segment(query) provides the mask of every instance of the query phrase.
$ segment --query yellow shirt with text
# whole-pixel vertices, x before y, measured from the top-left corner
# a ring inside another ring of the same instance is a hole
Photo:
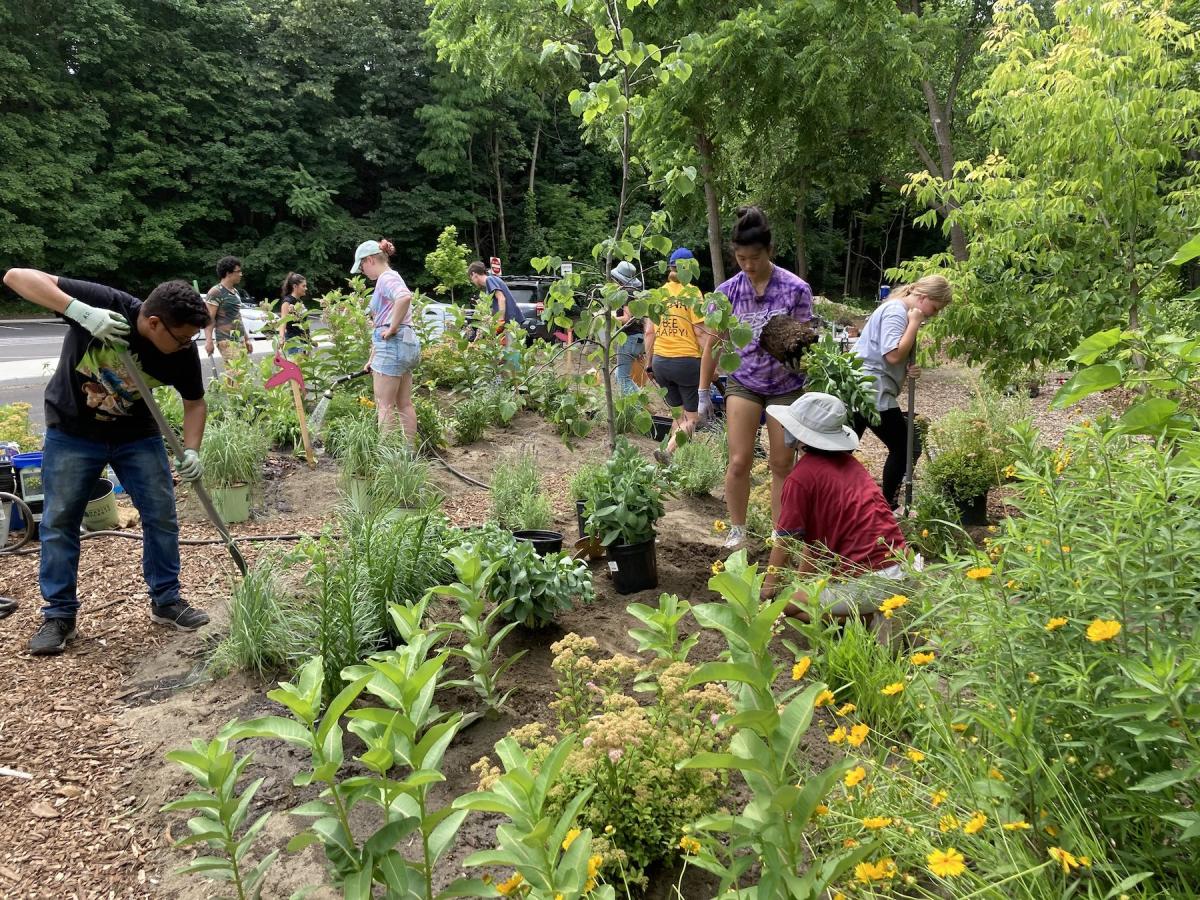
[[[656,332],[654,346],[654,355],[666,358],[697,358],[702,355],[693,326],[704,322],[704,317],[684,306],[669,306],[666,313],[656,325]],[[679,282],[670,281],[663,287],[673,296],[680,296],[685,290],[700,295],[696,286],[686,286]]]

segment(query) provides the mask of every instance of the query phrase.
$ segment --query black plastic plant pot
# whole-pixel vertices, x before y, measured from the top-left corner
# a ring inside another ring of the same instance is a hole
[[[578,531],[580,538],[586,537],[586,517],[585,512],[587,500],[576,500],[575,503],[576,510]]]
[[[658,581],[655,537],[635,544],[611,544],[606,548],[615,590],[620,594],[629,594],[656,588]]]
[[[673,421],[670,417],[655,415],[652,418],[651,436],[656,442],[661,442],[667,438],[670,433]]]
[[[563,534],[559,532],[546,530],[522,530],[512,532],[514,539],[532,542],[535,553],[541,556],[560,552],[563,544]]]
[[[961,526],[983,526],[988,524],[987,507],[988,496],[986,492],[970,499],[955,501],[959,514]]]

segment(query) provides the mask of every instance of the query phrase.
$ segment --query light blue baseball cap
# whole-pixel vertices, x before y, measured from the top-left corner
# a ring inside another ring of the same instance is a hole
[[[376,240],[369,240],[360,244],[355,251],[355,256],[353,265],[349,272],[352,274],[358,274],[361,270],[361,264],[363,259],[383,252],[380,243]]]

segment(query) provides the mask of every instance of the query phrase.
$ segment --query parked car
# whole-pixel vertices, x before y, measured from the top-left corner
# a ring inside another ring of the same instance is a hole
[[[545,307],[545,300],[551,286],[558,278],[554,276],[505,276],[505,281],[525,319],[527,341],[531,343],[538,339],[551,342],[560,339],[552,334],[542,317]],[[422,314],[431,335],[437,339],[453,321],[455,308],[463,310],[469,322],[473,316],[478,295],[476,291],[466,291],[456,303],[444,302],[425,303]]]
[[[266,330],[269,314],[263,309],[248,295],[239,291],[242,298],[240,309],[243,325],[249,337],[253,340],[267,339],[271,336]],[[195,340],[204,340],[205,329],[201,329],[195,336]]]

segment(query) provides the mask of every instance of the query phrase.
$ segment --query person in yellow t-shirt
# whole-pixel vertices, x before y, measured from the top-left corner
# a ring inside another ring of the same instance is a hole
[[[666,390],[666,398],[674,419],[669,440],[665,450],[656,451],[655,455],[660,462],[667,463],[675,450],[677,433],[684,430],[690,437],[697,424],[701,357],[712,336],[703,326],[704,317],[681,303],[671,306],[657,323],[647,319],[645,329],[645,352],[650,364],[646,369],[647,375]],[[671,254],[669,276],[664,288],[672,296],[681,296],[686,292],[698,294],[698,287],[682,284],[677,278],[677,262],[681,259],[693,259],[693,253],[680,247]]]

